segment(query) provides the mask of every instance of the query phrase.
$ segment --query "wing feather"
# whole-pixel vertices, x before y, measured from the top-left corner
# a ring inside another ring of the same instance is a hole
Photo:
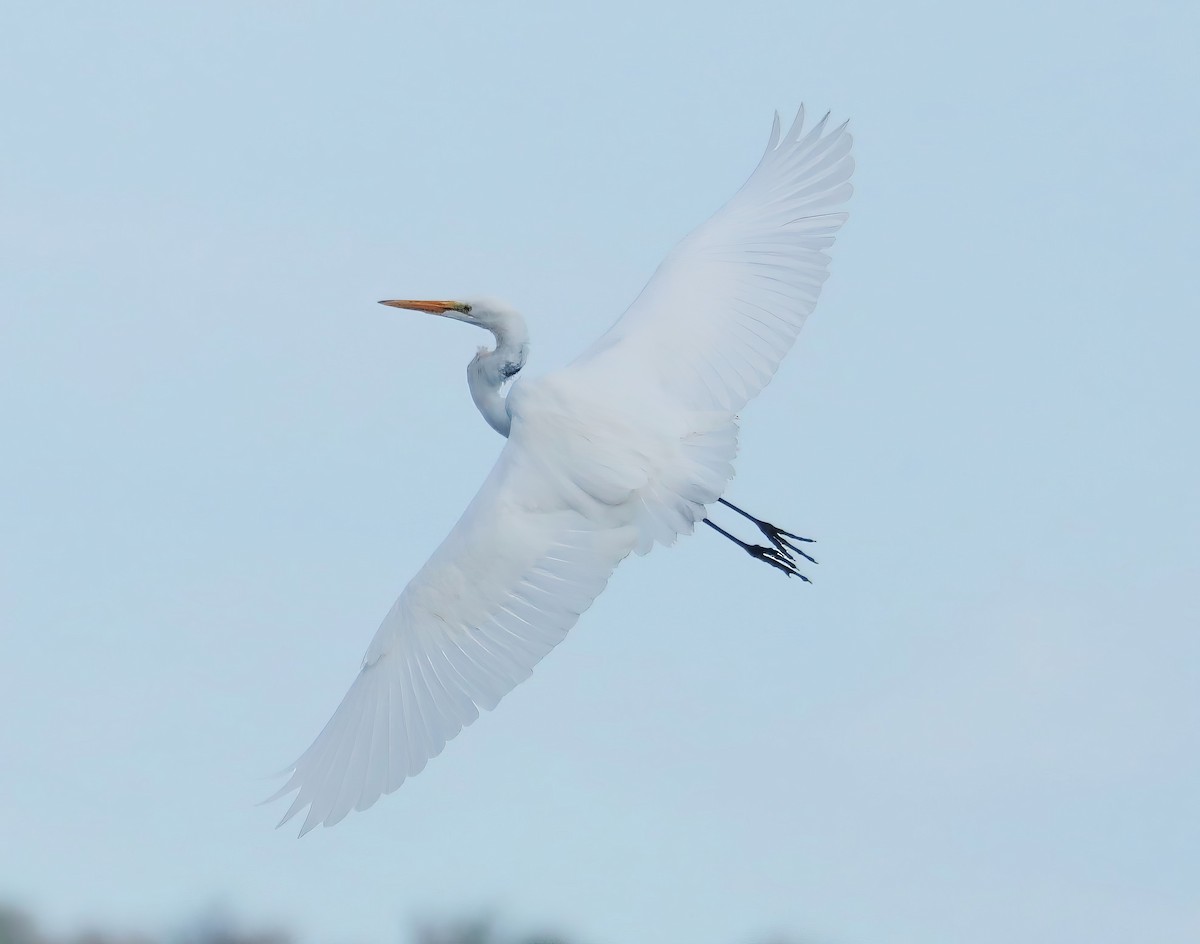
[[[354,682],[328,724],[291,769],[289,779],[272,799],[297,793],[280,825],[307,809],[300,835],[319,824],[334,825],[352,810],[363,810],[422,769],[455,735],[532,673],[534,666],[558,644],[606,584],[617,563],[633,549],[637,530],[618,516],[584,513],[566,477],[544,462],[532,461],[522,424],[517,422],[494,470],[449,536],[408,586],[380,626]]]
[[[852,139],[844,124],[828,131],[828,114],[806,132],[803,106],[785,135],[776,114],[766,151],[752,175],[729,202],[672,250],[627,312],[572,365],[586,373],[621,377],[622,387],[632,398],[667,397],[684,408],[738,411],[769,382],[818,300],[831,260],[826,252],[848,215],[839,209],[851,195]]]

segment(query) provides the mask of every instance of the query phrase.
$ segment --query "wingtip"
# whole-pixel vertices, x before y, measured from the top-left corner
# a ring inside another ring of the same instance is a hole
[[[766,151],[769,152],[775,148],[779,143],[781,131],[781,118],[777,109],[773,114],[773,120]]]
[[[799,106],[787,133],[785,143],[793,142],[798,139],[803,129],[806,113],[805,105],[802,102]]]
[[[275,829],[279,829],[288,824],[300,811],[293,805],[275,825]],[[309,816],[302,825],[297,836],[298,839],[303,837],[318,825],[320,825],[320,821],[313,821]]]

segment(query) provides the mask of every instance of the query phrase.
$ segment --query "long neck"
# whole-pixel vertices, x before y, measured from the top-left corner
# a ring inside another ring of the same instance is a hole
[[[511,418],[506,407],[506,399],[500,392],[503,386],[521,370],[527,359],[529,346],[528,337],[523,324],[511,324],[491,329],[497,341],[495,350],[481,349],[468,366],[468,384],[473,401],[489,425],[503,436],[508,437],[511,426]]]

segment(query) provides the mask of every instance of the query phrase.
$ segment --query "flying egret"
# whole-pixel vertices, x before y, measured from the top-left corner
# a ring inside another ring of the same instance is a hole
[[[527,361],[528,335],[522,315],[494,300],[384,301],[385,305],[443,316],[487,329],[495,338],[495,349],[481,348],[467,368],[470,394],[486,421],[507,440],[490,475],[449,535],[402,592],[371,641],[356,678],[328,724],[289,770],[290,777],[271,800],[297,792],[280,825],[308,807],[300,835],[320,824],[333,826],[353,810],[363,810],[416,774],[482,709],[492,710],[565,635],[604,587],[620,560],[691,532],[704,521],[762,561],[797,576],[798,538],[730,504],[721,497],[733,473],[739,410],[768,383],[810,313],[828,274],[828,250],[847,215],[840,209],[851,195],[852,140],[844,125],[828,131],[828,115],[805,132],[803,106],[785,135],[776,114],[765,154],[736,195],[667,256],[636,300],[605,334],[570,365],[534,381],[513,382]],[[767,538],[770,546],[745,543],[707,519],[707,508],[719,502],[751,520]]]

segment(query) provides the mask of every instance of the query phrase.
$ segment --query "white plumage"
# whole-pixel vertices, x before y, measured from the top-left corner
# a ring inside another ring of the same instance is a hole
[[[467,372],[473,398],[488,422],[508,438],[495,467],[452,531],[403,591],[369,645],[361,670],[330,722],[296,763],[276,798],[297,792],[281,824],[309,807],[300,835],[320,824],[335,825],[353,809],[362,810],[418,772],[483,708],[490,710],[561,640],[604,587],[617,564],[632,551],[642,553],[692,531],[733,475],[738,411],[770,380],[815,304],[829,268],[827,250],[847,215],[838,209],[850,197],[851,138],[843,126],[827,132],[825,118],[805,134],[803,107],[782,139],[777,115],[764,157],[741,191],[670,253],[624,316],[570,366],[535,381],[514,383],[506,398],[500,390],[524,365],[528,341],[520,315],[495,301],[386,302],[477,324],[496,335],[496,349],[478,354]]]

